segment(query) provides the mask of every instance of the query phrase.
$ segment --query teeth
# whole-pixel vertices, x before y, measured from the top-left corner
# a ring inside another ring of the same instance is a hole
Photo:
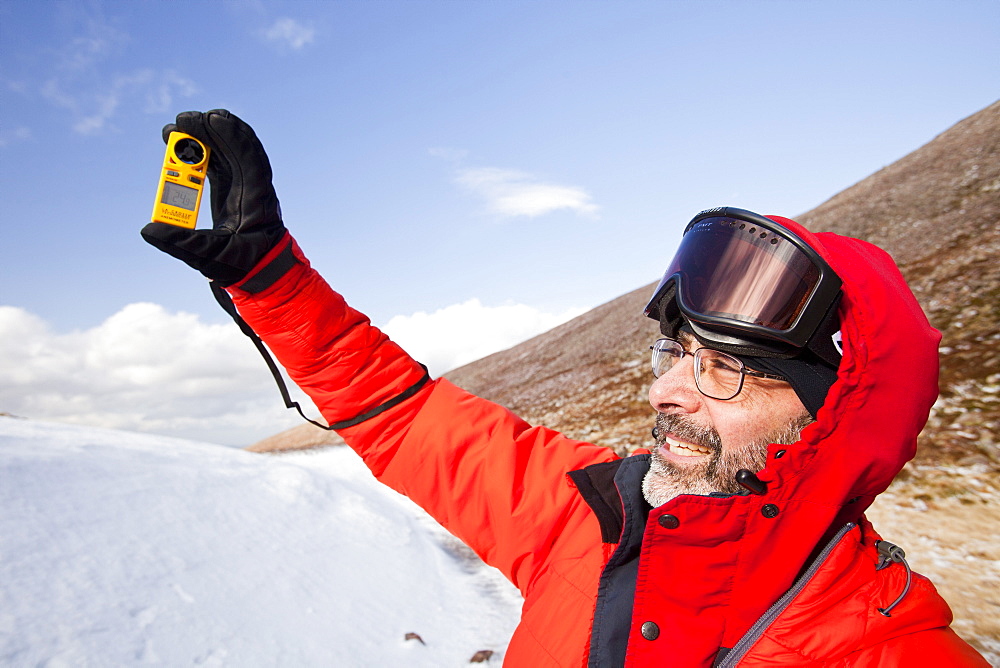
[[[671,453],[682,456],[702,456],[711,454],[711,450],[705,447],[694,444],[679,441],[669,438],[665,438],[665,441],[668,446]]]

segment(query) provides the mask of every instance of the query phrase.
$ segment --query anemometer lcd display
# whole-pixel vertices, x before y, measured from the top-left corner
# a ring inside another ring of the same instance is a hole
[[[169,134],[151,221],[160,222],[191,229],[195,228],[205,183],[210,151],[202,142],[187,134],[174,131]]]

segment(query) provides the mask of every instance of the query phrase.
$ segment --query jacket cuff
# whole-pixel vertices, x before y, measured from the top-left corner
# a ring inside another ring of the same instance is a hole
[[[242,280],[228,287],[241,290],[247,293],[254,294],[262,292],[273,285],[300,262],[293,250],[293,241],[291,235],[286,231],[281,239],[257,264]]]

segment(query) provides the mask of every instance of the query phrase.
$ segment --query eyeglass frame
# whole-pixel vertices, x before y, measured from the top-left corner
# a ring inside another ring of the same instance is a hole
[[[747,368],[743,361],[737,357],[725,352],[703,346],[689,352],[679,340],[666,337],[661,337],[655,341],[653,345],[648,347],[654,357],[657,353],[657,345],[661,342],[672,342],[680,348],[680,353],[667,371],[671,369],[686,356],[692,356],[693,360],[692,371],[697,389],[703,396],[722,401],[730,401],[740,394],[744,386],[746,376],[783,381],[788,383],[788,379],[784,376],[757,371]],[[700,363],[703,350],[718,354],[735,361],[739,365],[738,370],[740,375],[737,390],[730,396],[725,398],[712,396],[702,389],[700,378]],[[651,356],[651,368],[654,378],[660,378],[663,374],[656,374],[656,367]],[[661,355],[665,352],[661,350]]]

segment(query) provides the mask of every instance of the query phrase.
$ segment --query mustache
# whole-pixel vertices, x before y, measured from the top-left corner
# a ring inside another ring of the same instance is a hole
[[[721,439],[718,433],[714,428],[699,425],[686,416],[678,414],[658,414],[655,419],[656,445],[661,446],[665,444],[665,440],[668,433],[682,440],[710,449],[717,456],[722,450]]]

